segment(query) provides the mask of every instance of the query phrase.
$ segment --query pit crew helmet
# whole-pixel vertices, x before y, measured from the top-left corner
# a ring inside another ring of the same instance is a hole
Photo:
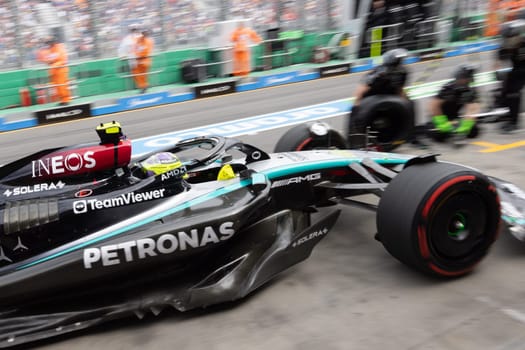
[[[500,31],[501,36],[505,38],[508,38],[516,36],[521,36],[525,35],[525,19],[519,19],[511,21],[502,24]]]
[[[408,51],[405,49],[400,48],[398,49],[394,49],[386,52],[383,56],[383,64],[384,66],[394,68],[400,66],[403,60],[407,57],[408,57]]]
[[[523,40],[525,40],[525,19],[519,19],[504,23],[501,27],[500,32],[501,36],[503,40],[502,47],[506,49],[511,49],[518,48]]]
[[[155,176],[163,174],[167,172],[177,170],[177,174],[173,177],[184,178],[186,174],[186,168],[179,159],[176,155],[170,152],[159,152],[149,157],[145,160],[140,163],[140,165],[144,173],[148,176]]]
[[[477,69],[474,65],[468,64],[463,64],[456,70],[454,74],[454,78],[457,80],[462,79],[467,79],[470,84],[474,81],[474,75]]]

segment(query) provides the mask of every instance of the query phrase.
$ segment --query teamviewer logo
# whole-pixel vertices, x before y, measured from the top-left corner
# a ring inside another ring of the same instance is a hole
[[[82,214],[87,212],[87,204],[86,200],[81,200],[79,201],[75,201],[73,204],[73,208],[74,214]]]

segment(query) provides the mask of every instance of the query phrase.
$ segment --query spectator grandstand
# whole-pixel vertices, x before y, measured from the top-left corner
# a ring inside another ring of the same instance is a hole
[[[151,30],[157,50],[167,50],[191,46],[201,47],[207,45],[213,33],[215,22],[238,18],[251,18],[251,26],[259,33],[263,34],[269,29],[278,27],[284,30],[322,31],[342,29],[342,4],[344,0],[140,0],[0,0],[0,29],[3,34],[0,38],[0,67],[4,70],[38,65],[37,55],[42,43],[42,38],[48,35],[58,36],[67,46],[71,61],[110,57],[115,57],[118,45],[131,24]],[[486,6],[482,0],[468,0],[469,11],[482,11]],[[457,1],[441,0],[445,9],[449,8],[450,13],[458,10],[454,7]]]

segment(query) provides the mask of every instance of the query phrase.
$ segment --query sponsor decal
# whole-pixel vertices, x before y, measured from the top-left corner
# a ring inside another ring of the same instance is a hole
[[[290,73],[285,73],[267,76],[259,77],[260,87],[266,87],[290,83],[297,81],[298,72],[288,72]]]
[[[284,153],[280,154],[282,155],[293,161],[298,162],[305,161],[307,158],[300,153],[302,152],[296,152],[292,153]]]
[[[180,167],[175,169],[174,169],[162,174],[161,177],[161,181],[163,181],[167,180],[171,178],[179,178],[183,176],[187,173],[186,167],[184,165]]]
[[[525,192],[524,192],[519,188],[513,184],[511,183],[504,183],[502,186],[503,190],[507,193],[510,193],[516,196],[521,199],[525,200]]]
[[[91,116],[91,104],[82,104],[80,105],[75,105],[52,109],[48,110],[38,111],[34,113],[37,119],[39,124],[46,124],[71,120],[89,117]]]
[[[179,231],[173,234],[164,234],[155,238],[147,238],[94,248],[84,249],[83,256],[84,267],[89,270],[95,266],[111,266],[162,255],[171,254],[177,251],[185,251],[191,249],[201,248],[211,244],[216,244],[229,239],[235,234],[234,223],[229,221],[224,222],[217,226],[206,226],[199,228],[194,228],[184,231]]]
[[[319,73],[321,78],[335,76],[340,75],[349,74],[350,70],[350,64],[346,63],[344,64],[335,65],[320,67],[319,69]]]
[[[77,198],[82,198],[87,197],[92,195],[93,191],[90,189],[84,189],[77,192],[76,192],[74,196]]]
[[[427,50],[421,53],[419,57],[420,59],[420,61],[427,61],[436,59],[441,58],[443,58],[444,52],[442,49],[436,49],[432,50]]]
[[[272,183],[272,188],[287,186],[293,184],[299,184],[303,182],[308,182],[318,180],[322,179],[321,178],[321,173],[315,173],[313,174],[309,174],[305,176],[300,176],[282,180],[279,180]]]
[[[327,234],[329,230],[325,227],[323,229],[309,233],[309,234],[300,238],[292,243],[292,247],[294,248],[299,246],[317,237],[323,236]]]
[[[73,202],[73,210],[74,214],[83,214],[92,211],[114,208],[143,202],[163,198],[164,196],[165,189],[159,189],[146,192],[137,193],[133,192],[120,195],[116,197],[103,199],[95,199],[81,200]]]
[[[197,86],[195,88],[195,94],[196,98],[200,98],[207,97],[223,95],[236,92],[236,82],[234,81],[227,82]]]
[[[161,92],[157,93],[152,93],[143,95],[124,98],[119,99],[118,102],[124,109],[128,109],[141,108],[158,105],[160,104],[167,103],[169,95],[167,92]]]
[[[59,189],[62,189],[66,184],[60,181],[56,183],[53,182],[49,183],[43,183],[25,186],[13,187],[15,188],[7,189],[3,193],[6,197],[22,195],[41,192]]]
[[[57,155],[52,157],[48,157],[32,161],[32,178],[38,177],[63,174],[68,173],[74,173],[89,169],[93,169],[96,165],[96,161],[93,157],[94,151],[78,152],[72,152],[67,154]]]

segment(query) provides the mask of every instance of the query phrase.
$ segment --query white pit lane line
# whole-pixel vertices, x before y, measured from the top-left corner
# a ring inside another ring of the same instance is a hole
[[[503,306],[495,300],[489,297],[485,296],[481,296],[474,298],[478,301],[490,307],[498,310],[515,321],[525,324],[525,312],[516,309]]]
[[[513,319],[524,324],[525,324],[525,313],[522,312],[514,309],[506,308],[502,308],[501,311],[508,316]]]

